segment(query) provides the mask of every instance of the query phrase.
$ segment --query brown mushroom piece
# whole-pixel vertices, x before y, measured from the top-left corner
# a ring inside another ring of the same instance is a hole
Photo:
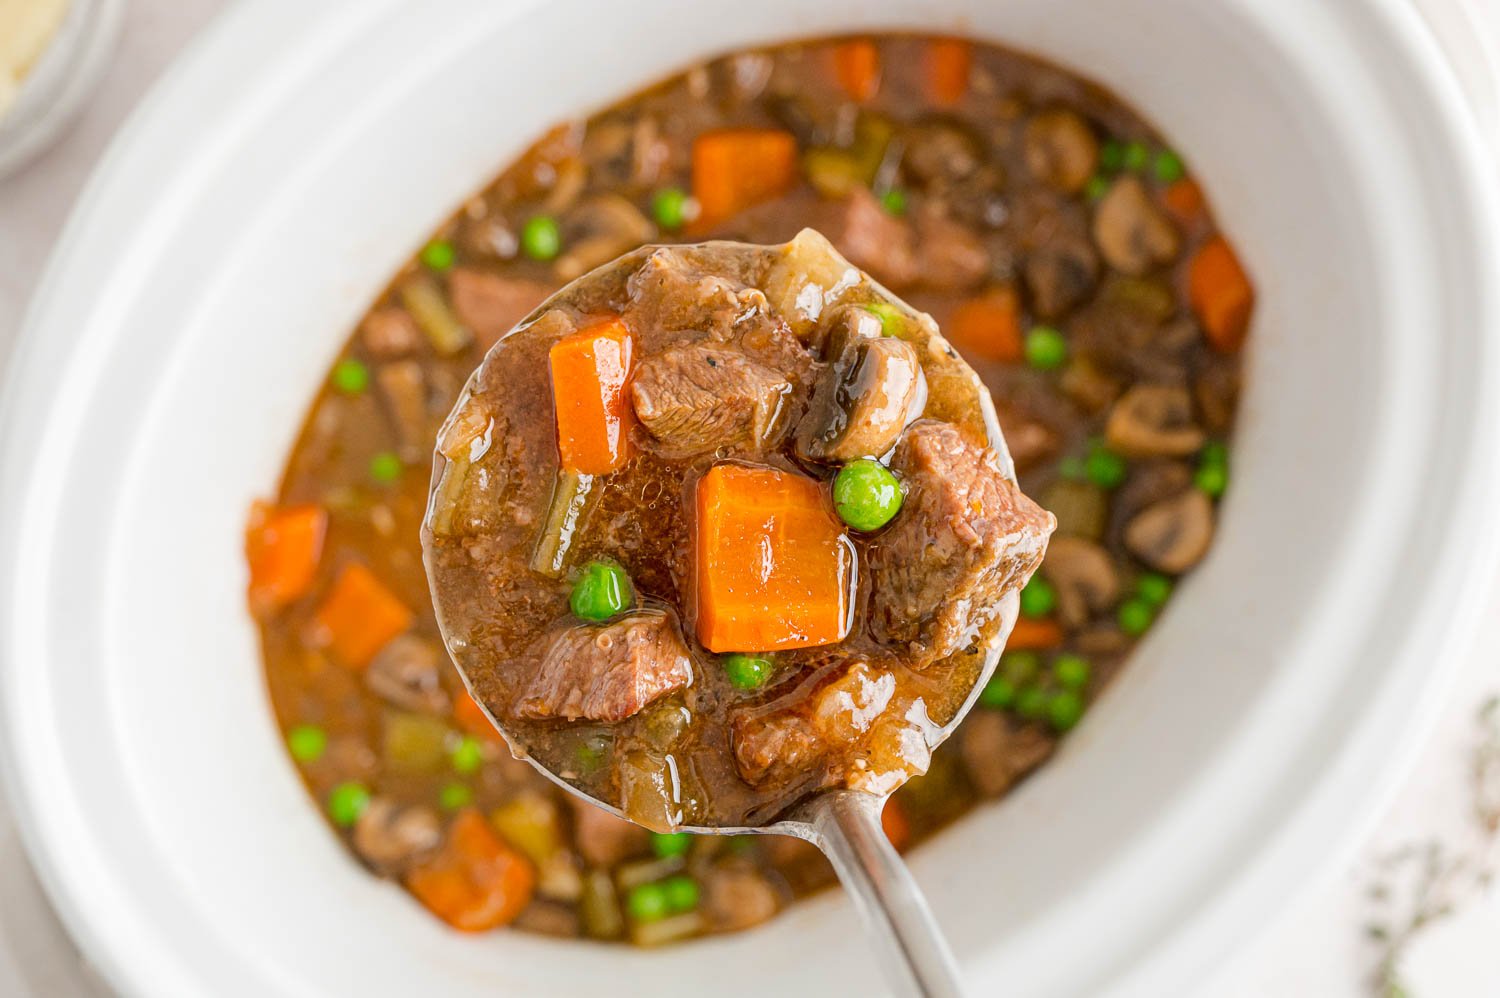
[[[1100,488],[1088,482],[1065,480],[1053,482],[1040,496],[1041,505],[1055,515],[1057,522],[1056,536],[1073,536],[1096,540],[1103,536],[1109,515],[1109,499]]]
[[[392,428],[397,444],[397,450],[403,460],[412,463],[422,460],[431,449],[431,435],[429,431],[428,390],[423,366],[417,360],[408,359],[382,365],[374,376],[379,396]]]
[[[828,368],[815,391],[810,408],[799,427],[796,452],[804,460],[841,463],[864,457],[879,457],[894,447],[903,429],[921,410],[926,394],[925,379],[916,349],[905,341],[888,337],[857,337],[848,342],[838,360]]]
[[[1116,181],[1097,206],[1093,224],[1094,239],[1107,263],[1116,270],[1129,275],[1138,276],[1175,259],[1180,251],[1180,237],[1166,215],[1157,207],[1143,183],[1135,176],[1125,176]]]
[[[982,797],[993,798],[1001,796],[1050,755],[1057,742],[1038,725],[1022,725],[998,712],[983,710],[976,712],[967,719],[960,732],[960,751],[971,782]]]
[[[737,931],[762,923],[773,917],[785,902],[784,892],[750,863],[732,859],[711,867],[703,876],[704,912],[711,926],[718,931]]]
[[[655,236],[655,227],[629,200],[617,194],[601,194],[581,203],[566,222],[570,235],[567,249],[555,262],[554,271],[560,280],[570,281],[651,239]]]
[[[1033,116],[1024,130],[1023,141],[1024,158],[1030,172],[1041,181],[1065,193],[1075,194],[1082,190],[1097,169],[1100,148],[1091,126],[1077,113],[1068,109],[1056,108],[1043,111]]]
[[[1113,560],[1105,549],[1092,541],[1078,537],[1053,537],[1040,570],[1056,591],[1058,618],[1069,628],[1080,628],[1095,614],[1109,608],[1119,596],[1120,586]]]
[[[409,633],[391,640],[373,659],[364,674],[365,685],[378,696],[397,707],[426,714],[447,714],[451,702],[441,683],[440,670],[447,662],[433,642]]]
[[[352,830],[352,844],[359,856],[376,872],[385,876],[397,876],[438,846],[442,840],[441,820],[435,810],[421,805],[400,805],[388,798],[376,796],[360,815]]]
[[[1132,387],[1114,403],[1106,422],[1105,437],[1110,447],[1126,457],[1185,457],[1202,448],[1206,434],[1194,421],[1191,394],[1185,386],[1139,384]]]
[[[1198,489],[1188,489],[1173,497],[1156,502],[1138,513],[1125,527],[1124,542],[1128,550],[1151,568],[1172,574],[1181,574],[1194,567],[1207,552],[1214,532],[1214,512],[1211,500]]]
[[[947,186],[968,177],[978,169],[984,158],[981,142],[968,128],[949,119],[933,119],[911,126],[903,135],[905,150],[903,166],[910,178],[922,187]]]

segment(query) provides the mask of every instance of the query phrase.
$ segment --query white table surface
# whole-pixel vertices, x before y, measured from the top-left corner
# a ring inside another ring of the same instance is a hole
[[[1436,840],[1460,849],[1474,844],[1469,771],[1478,705],[1500,690],[1500,617],[1498,613],[1451,696],[1445,716],[1411,773],[1355,856],[1331,859],[1326,875],[1197,990],[1204,998],[1259,998],[1263,996],[1355,997],[1372,994],[1369,977],[1376,954],[1363,929],[1370,917],[1369,888],[1380,858],[1404,846]],[[122,120],[179,49],[224,5],[225,0],[133,0],[115,63],[80,122],[55,149],[13,179],[0,182],[0,374],[13,347],[25,304],[77,193]],[[103,994],[70,951],[20,851],[8,815],[0,803],[0,996]],[[1403,967],[1412,994],[1421,998],[1492,998],[1500,993],[1500,892],[1473,892],[1455,913],[1419,935]],[[1472,88],[1485,85],[1475,56],[1500,46],[1500,0],[1471,0],[1480,16],[1494,17],[1497,29],[1492,37],[1473,32],[1469,23],[1451,16],[1448,0],[1421,0],[1437,33],[1460,63],[1459,73]],[[1500,121],[1500,96],[1480,90],[1480,110],[1491,127]]]

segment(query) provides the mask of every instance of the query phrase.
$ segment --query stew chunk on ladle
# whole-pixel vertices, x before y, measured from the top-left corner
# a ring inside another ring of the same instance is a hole
[[[931,746],[968,699],[1004,629],[1003,611],[1040,563],[1055,520],[1018,491],[1006,457],[989,448],[993,420],[983,388],[926,316],[905,306],[839,256],[819,233],[807,230],[782,247],[719,243],[638,250],[567,287],[491,349],[442,430],[424,544],[435,601],[451,651],[480,700],[513,745],[565,780],[649,827],[763,825],[820,790],[843,787],[886,793],[927,767]]]

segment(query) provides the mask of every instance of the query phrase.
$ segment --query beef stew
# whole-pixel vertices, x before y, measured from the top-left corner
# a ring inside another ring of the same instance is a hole
[[[1146,123],[1097,85],[1023,55],[967,40],[884,36],[801,43],[723,56],[541,138],[431,237],[359,323],[310,411],[273,501],[256,506],[247,538],[252,607],[260,626],[270,696],[294,764],[350,853],[373,872],[404,884],[449,923],[472,930],[507,923],[524,931],[651,944],[752,926],[832,879],[826,863],[806,842],[653,834],[571,799],[507,751],[450,666],[438,639],[417,538],[426,503],[429,445],[485,350],[562,283],[642,243],[723,237],[778,244],[813,225],[857,265],[932,317],[992,391],[1023,488],[1059,520],[1043,567],[1021,593],[1021,616],[978,708],[886,808],[886,832],[900,848],[922,841],[981,802],[1002,796],[1043,762],[1115,676],[1209,546],[1231,469],[1229,445],[1254,291],[1186,165]],[[703,424],[691,392],[664,387],[686,379],[707,395],[718,391],[690,354],[664,361],[637,396],[636,415],[694,450],[693,433],[764,437],[777,375],[742,396],[730,427]],[[795,756],[798,724],[768,714],[742,757],[752,772]],[[439,904],[430,885],[470,868],[487,871],[463,905]],[[767,663],[748,654],[724,663],[726,674],[754,686]],[[481,524],[497,512],[482,501],[455,514]],[[496,834],[476,835],[476,811]],[[802,446],[837,448],[836,436]],[[603,762],[603,744],[580,757]],[[496,434],[490,447],[519,446]],[[880,315],[849,316],[866,327]]]

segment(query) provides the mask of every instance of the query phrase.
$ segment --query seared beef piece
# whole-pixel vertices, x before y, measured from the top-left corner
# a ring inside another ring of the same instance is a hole
[[[720,447],[747,444],[759,448],[769,443],[785,400],[794,388],[789,381],[739,352],[696,343],[654,355],[641,362],[630,388],[636,417],[669,457],[682,457],[711,452]]]
[[[929,290],[950,293],[972,290],[985,281],[990,272],[990,258],[988,252],[971,228],[934,210],[923,210],[916,215],[916,257],[918,261],[918,283]]]
[[[479,270],[458,267],[449,277],[449,290],[455,312],[462,323],[474,333],[482,349],[487,349],[538,306],[553,289],[545,283],[523,278],[505,277]]]
[[[649,832],[640,826],[620,818],[597,806],[570,795],[566,796],[574,815],[574,840],[579,852],[587,864],[596,867],[609,868],[627,859],[647,852],[650,844]]]
[[[376,372],[375,383],[398,444],[397,449],[403,460],[414,463],[429,457],[432,446],[432,435],[428,407],[428,389],[422,364],[413,358],[383,365]]]
[[[691,661],[674,619],[663,613],[639,612],[604,626],[576,625],[556,636],[536,676],[516,700],[513,710],[521,718],[562,718],[617,722],[632,716],[653,701],[688,685],[692,679]]]
[[[999,797],[1050,755],[1056,743],[1039,725],[1021,724],[999,712],[979,710],[966,720],[958,733],[961,754],[971,782],[982,797]]]
[[[922,264],[917,253],[914,233],[906,222],[886,211],[870,191],[861,186],[844,200],[823,205],[816,225],[849,261],[892,288],[899,291],[916,283],[922,271]]]
[[[858,337],[848,340],[839,359],[826,370],[814,393],[810,409],[800,423],[797,444],[798,455],[805,460],[842,463],[865,457],[878,457],[889,451],[924,400],[926,389],[918,353],[911,344],[899,339]]]
[[[871,620],[877,637],[909,650],[918,664],[942,658],[973,642],[979,628],[994,617],[1002,595],[1023,585],[1040,563],[1056,520],[1005,479],[994,453],[971,444],[951,425],[924,419],[908,428],[890,464],[906,485],[906,504],[890,529],[872,544],[869,556],[872,584],[870,602]]]
[[[364,673],[365,685],[375,694],[395,706],[420,713],[447,715],[450,708],[449,697],[441,685],[440,672],[447,664],[438,647],[430,641],[412,634],[406,634],[389,641],[374,658]]]
[[[440,817],[434,809],[419,805],[401,805],[388,798],[376,796],[360,815],[352,830],[352,843],[356,852],[375,872],[384,876],[398,876],[438,847],[442,840],[442,825]]]
[[[709,868],[702,878],[704,900],[702,910],[714,931],[735,931],[745,929],[769,920],[787,900],[786,892],[756,867],[755,863],[741,857],[732,857]]]
[[[734,718],[731,731],[736,761],[743,778],[754,784],[789,778],[813,768],[831,754],[841,754],[875,726],[890,703],[895,690],[895,675],[863,660],[856,660],[834,679],[809,696],[795,696],[793,706],[768,712],[742,713]]]

